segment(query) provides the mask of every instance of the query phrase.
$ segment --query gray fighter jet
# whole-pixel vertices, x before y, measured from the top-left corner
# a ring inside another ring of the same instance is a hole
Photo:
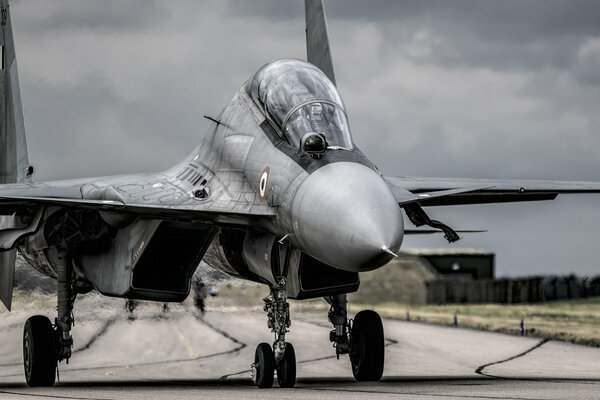
[[[560,193],[599,193],[600,183],[540,181],[512,181],[387,177],[353,143],[344,104],[337,90],[322,0],[305,0],[307,60],[283,59],[264,64],[244,83],[212,124],[204,139],[187,158],[165,172],[49,182],[33,182],[27,147],[8,0],[0,0],[0,42],[2,49],[0,112],[0,297],[9,310],[11,306],[16,251],[36,270],[57,280],[57,314],[54,324],[46,316],[32,316],[25,324],[23,343],[26,382],[31,386],[52,386],[58,362],[70,359],[73,341],[71,334],[73,305],[77,294],[95,290],[107,296],[179,303],[189,295],[191,277],[201,260],[233,276],[265,284],[271,290],[264,307],[275,338],[273,344],[259,343],[252,366],[254,380],[259,387],[272,387],[275,373],[280,387],[293,387],[296,381],[295,348],[284,339],[290,325],[289,299],[325,298],[331,306],[328,316],[333,328],[329,337],[338,355],[348,353],[356,380],[378,381],[384,368],[384,339],[381,318],[372,310],[361,311],[349,322],[346,295],[359,289],[359,273],[381,267],[396,256],[405,234],[416,233],[403,227],[402,208],[413,225],[442,233],[451,242],[459,239],[457,232],[442,222],[431,220],[423,208],[434,206],[522,201],[552,200]]]

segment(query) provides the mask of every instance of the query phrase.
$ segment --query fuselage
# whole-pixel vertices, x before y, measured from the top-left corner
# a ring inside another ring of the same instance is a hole
[[[198,159],[205,163],[212,161],[211,169],[219,174],[241,174],[257,194],[258,201],[276,209],[277,216],[273,225],[263,227],[278,238],[282,238],[294,247],[335,268],[351,271],[363,271],[377,268],[388,262],[399,249],[403,238],[403,218],[395,199],[375,166],[352,142],[345,108],[336,88],[320,70],[305,61],[285,59],[266,64],[239,90],[217,119],[219,123],[215,124],[198,150]],[[306,142],[311,136],[317,134],[317,148],[307,148]],[[326,145],[318,141],[324,138]]]
[[[234,275],[263,282],[272,280],[277,251],[281,246],[301,252],[328,266],[354,273],[378,268],[388,262],[399,249],[403,238],[403,221],[400,209],[388,186],[375,166],[352,141],[345,108],[336,88],[321,71],[311,64],[298,60],[279,60],[262,67],[241,87],[218,117],[201,143],[185,160],[161,173],[2,186],[14,196],[27,196],[33,188],[38,196],[52,198],[58,193],[64,197],[121,204],[131,207],[159,204],[167,219],[173,222],[169,209],[214,212],[216,226],[206,231],[193,231],[200,236],[197,253],[190,256],[189,269],[195,268],[195,257]],[[139,218],[133,213],[104,211],[81,213],[46,207],[41,228],[18,247],[31,265],[47,275],[54,276],[54,266],[44,250],[55,245],[50,235],[61,223],[64,213],[85,225],[98,226],[98,230],[77,235],[78,256],[76,261],[83,277],[91,281],[99,291],[113,296],[129,295],[128,288],[115,288],[114,280],[102,280],[107,268],[117,265],[129,273],[158,228],[162,217]],[[251,224],[226,216],[237,213],[242,217],[268,214],[268,218],[253,218]],[[120,232],[108,235],[111,244],[101,250],[97,245],[106,232]],[[169,232],[185,235],[185,227],[165,225]],[[178,217],[177,222],[193,223],[194,219]],[[123,251],[121,241],[131,243]],[[158,240],[155,245],[159,248],[164,245]],[[305,264],[296,259],[295,266]],[[205,243],[212,243],[206,251]]]

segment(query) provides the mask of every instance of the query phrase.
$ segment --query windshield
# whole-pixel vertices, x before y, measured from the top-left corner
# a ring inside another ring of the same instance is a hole
[[[330,146],[352,149],[352,143],[346,115],[342,100],[336,88],[323,72],[311,64],[300,60],[280,60],[265,66],[255,74],[251,81],[248,88],[253,99],[259,103],[268,117],[292,143],[299,145],[300,141],[305,134],[311,132],[319,133],[324,135]]]
[[[335,105],[321,102],[312,102],[295,110],[287,117],[283,128],[286,135],[292,140],[294,144],[299,145],[302,137],[308,133],[314,132],[322,134],[326,138],[328,145],[347,149],[351,149],[352,145],[349,134],[349,130],[345,113]]]

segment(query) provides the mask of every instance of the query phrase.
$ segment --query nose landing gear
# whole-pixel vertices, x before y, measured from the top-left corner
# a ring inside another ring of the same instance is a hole
[[[266,343],[260,343],[257,347],[255,353],[255,360],[251,367],[253,380],[259,388],[270,388],[273,384],[275,371],[277,371],[277,378],[280,387],[287,388],[294,387],[296,380],[296,363],[295,350],[291,343],[286,343],[285,336],[291,324],[289,305],[287,298],[286,280],[283,276],[276,279],[277,283],[271,287],[271,293],[268,297],[264,299],[265,304],[264,309],[267,313],[268,321],[267,325],[275,335],[275,340],[272,347]]]
[[[356,314],[354,320],[349,320],[347,316],[347,296],[343,294],[325,298],[331,306],[328,317],[334,328],[330,333],[330,341],[334,343],[338,360],[340,355],[349,354],[353,375],[357,381],[379,381],[383,375],[385,352],[385,344],[383,327],[381,317],[373,310],[363,310]],[[259,388],[269,388],[273,386],[275,370],[277,374],[277,379],[280,387],[294,387],[296,379],[296,360],[294,347],[285,341],[285,334],[290,326],[289,306],[286,300],[285,278],[277,278],[278,284],[271,288],[271,295],[265,299],[265,310],[268,316],[268,326],[275,334],[275,341],[272,346],[266,343],[259,344],[256,349],[254,362],[252,366],[252,378]]]

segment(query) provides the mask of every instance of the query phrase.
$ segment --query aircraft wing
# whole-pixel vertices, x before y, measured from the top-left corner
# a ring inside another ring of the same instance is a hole
[[[417,203],[422,206],[438,206],[511,202],[553,200],[560,194],[600,193],[600,182],[525,180],[496,180],[474,179],[431,178],[409,177],[386,177],[385,179],[399,204],[403,205]]]
[[[259,204],[251,194],[236,191],[215,179],[211,182],[212,186],[206,198],[200,199],[193,194],[197,189],[182,187],[166,176],[101,178],[97,180],[75,180],[0,186],[0,215],[10,215],[25,208],[34,208],[40,206],[55,206],[73,209],[83,209],[130,214],[150,219],[172,219],[227,224],[247,225],[262,219],[270,219],[275,216],[273,209],[265,204]]]
[[[239,225],[248,225],[254,220],[261,218],[270,218],[275,216],[268,206],[252,212],[245,212],[225,209],[221,210],[200,206],[186,205],[174,206],[168,206],[157,204],[128,204],[113,200],[98,200],[51,197],[21,196],[9,196],[0,194],[0,214],[8,215],[13,213],[18,209],[43,205],[104,211],[109,211],[130,214],[136,214],[144,218],[171,219],[208,222]]]

